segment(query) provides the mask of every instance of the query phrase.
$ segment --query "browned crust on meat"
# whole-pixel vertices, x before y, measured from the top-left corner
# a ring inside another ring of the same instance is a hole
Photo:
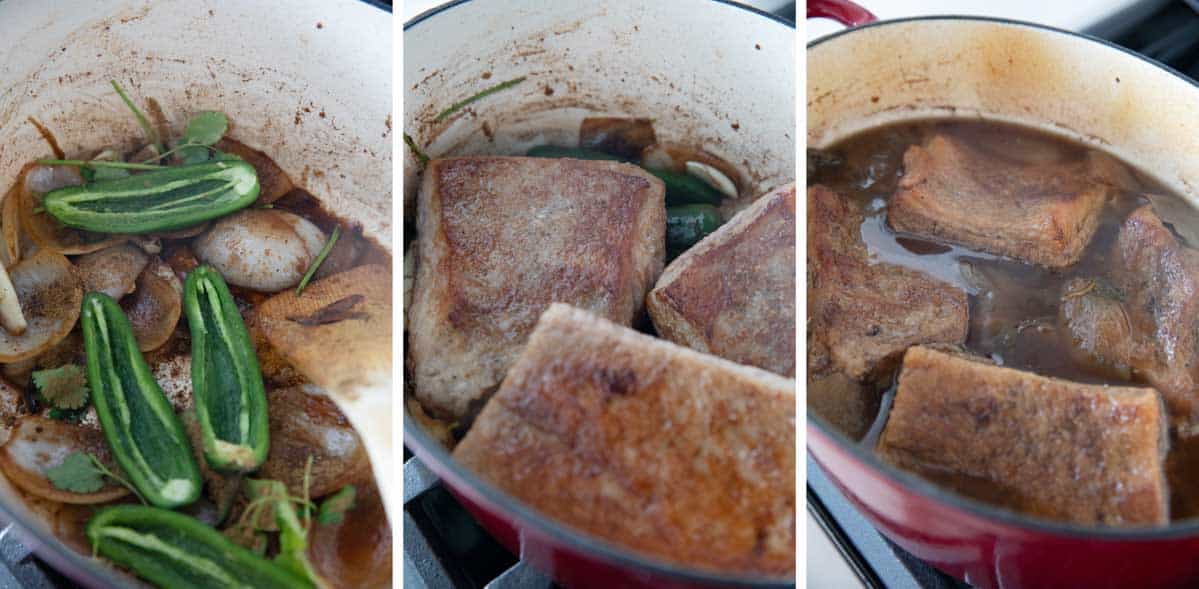
[[[523,354],[454,452],[454,458],[496,486],[564,524],[636,552],[670,562],[726,573],[753,573],[779,577],[794,574],[795,529],[795,384],[776,375],[689,350],[618,326],[566,305],[554,304],[544,313]]]
[[[1068,266],[1078,261],[1097,228],[1100,214],[1119,171],[1116,164],[1108,158],[1092,154],[1078,161],[1043,164],[1021,164],[983,154],[951,137],[937,134],[922,145],[911,146],[904,154],[904,174],[889,206],[888,221],[896,230],[942,239],[985,251],[1051,267]]]
[[[1164,524],[1168,522],[1168,492],[1163,468],[1168,430],[1161,398],[1154,389],[1080,384],[1002,367],[969,356],[917,346],[906,352],[894,403],[876,451],[887,462],[941,482],[964,494],[1047,519],[1077,523],[1113,525]]]
[[[808,237],[808,368],[815,375],[837,370],[857,380],[884,376],[893,367],[908,346],[924,343],[962,344],[965,340],[968,326],[966,292],[920,272],[894,265],[870,261],[859,233],[864,214],[860,206],[823,186],[809,187],[807,209]]]
[[[777,188],[763,196],[671,263],[647,298],[647,308],[660,335],[679,344],[790,377],[795,376],[795,183]]]
[[[552,302],[566,302],[627,326],[642,312],[644,295],[662,269],[665,243],[664,189],[661,181],[634,165],[610,162],[514,157],[466,157],[430,161],[419,198],[417,274],[408,322],[414,393],[425,408],[439,417],[460,418],[495,388],[517,356],[541,312]]]

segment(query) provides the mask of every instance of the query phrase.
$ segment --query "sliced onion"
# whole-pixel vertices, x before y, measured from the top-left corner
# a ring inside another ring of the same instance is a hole
[[[696,148],[681,144],[667,142],[655,144],[648,147],[641,153],[641,164],[647,168],[669,170],[681,173],[691,173],[687,168],[687,162],[696,162],[713,168],[718,172],[723,175],[735,185],[738,194],[744,194],[746,184],[744,179],[736,168],[717,156],[705,150]],[[720,187],[713,186],[718,190],[724,191]]]
[[[130,322],[139,347],[143,351],[154,350],[168,341],[175,330],[181,314],[182,285],[172,269],[158,258],[153,258],[137,277],[135,293],[121,304]]]
[[[41,206],[41,197],[44,193],[59,187],[82,184],[82,180],[76,168],[68,166],[36,166],[27,171],[20,206],[20,226],[27,232],[34,243],[43,248],[67,255],[78,255],[96,251],[124,242],[128,237],[117,235],[91,234],[64,226],[44,212],[34,212]]]
[[[152,234],[156,237],[165,240],[176,240],[187,239],[198,235],[207,230],[210,226],[210,222],[205,222],[193,226],[170,232]]]
[[[21,390],[4,380],[0,380],[0,444],[6,443],[10,436],[17,419],[23,414],[23,394]]]
[[[73,329],[61,340],[39,355],[21,361],[3,364],[0,368],[4,378],[11,383],[15,383],[18,388],[25,388],[30,383],[30,374],[36,370],[61,367],[66,364],[85,364],[81,331]],[[0,444],[4,439],[0,438]]]
[[[111,470],[116,471],[108,446],[101,432],[97,429],[37,416],[29,415],[21,418],[8,441],[0,449],[0,468],[16,486],[35,496],[58,502],[76,504],[92,504],[108,502],[119,498],[129,493],[123,486],[108,484],[97,492],[84,494],[74,493],[57,488],[46,478],[45,471],[59,465],[71,454],[79,452],[92,454]]]
[[[292,493],[302,494],[305,467],[308,457],[313,457],[310,485],[310,496],[317,497],[335,491],[368,473],[370,469],[369,461],[358,435],[331,399],[317,388],[309,385],[276,389],[268,393],[270,429],[270,444],[269,453],[257,476],[284,482]]]
[[[3,364],[0,370],[4,378],[16,383],[28,383],[31,374],[37,367],[37,358],[29,358],[17,362],[7,363]]]
[[[20,243],[21,239],[20,216],[21,192],[14,187],[5,195],[0,215],[0,228],[2,228],[4,243],[2,263],[7,267],[16,263],[20,260],[21,252]]]
[[[700,179],[714,189],[720,192],[728,198],[738,198],[739,194],[735,183],[718,169],[706,163],[695,161],[686,161],[685,166],[688,173],[693,176]]]
[[[130,241],[148,255],[158,255],[162,250],[161,238],[149,235],[142,235],[140,236],[131,236]]]
[[[28,326],[20,336],[0,331],[0,362],[6,363],[15,362],[36,356],[46,351],[67,336],[77,321],[83,296],[82,284],[69,261],[62,254],[42,249],[8,270]]]
[[[140,249],[127,244],[122,244],[80,256],[73,261],[79,272],[85,292],[97,291],[106,294],[116,300],[120,300],[123,296],[134,291],[137,279],[149,262],[149,257]]]
[[[25,332],[27,326],[27,322],[23,314],[20,303],[6,268],[0,264],[0,324],[7,333],[18,336]]]

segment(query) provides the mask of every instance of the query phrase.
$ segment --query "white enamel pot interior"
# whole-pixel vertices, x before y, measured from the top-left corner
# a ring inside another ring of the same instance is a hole
[[[817,41],[807,49],[807,136],[809,148],[822,148],[860,131],[893,122],[933,117],[978,118],[1022,124],[1081,141],[1121,157],[1194,201],[1199,188],[1199,95],[1194,84],[1161,66],[1120,48],[1073,33],[1009,21],[952,17],[880,22]]]
[[[793,181],[795,168],[795,29],[789,24],[735,3],[710,0],[675,0],[668,2],[549,0],[510,2],[499,0],[469,0],[452,3],[413,19],[404,27],[404,129],[430,157],[488,154],[518,155],[538,144],[577,145],[580,120],[589,116],[651,117],[659,141],[680,142],[708,150],[736,166],[746,181],[746,201],[777,185]],[[523,552],[536,552],[537,538],[553,537],[558,545],[637,574],[645,582],[705,577],[704,573],[671,570],[548,521],[465,471],[411,419],[405,419],[406,445],[459,492],[480,499],[521,533]],[[411,150],[404,149],[404,219],[413,219],[419,163]],[[525,82],[487,97],[440,121],[437,115],[451,105],[500,82],[525,77]],[[543,558],[543,571],[553,567]],[[537,554],[521,554],[536,561]]]
[[[179,128],[199,110],[221,110],[231,117],[231,136],[267,153],[294,179],[341,216],[363,224],[364,233],[389,250],[391,246],[391,21],[387,12],[355,0],[291,0],[285,4],[262,0],[230,2],[211,0],[166,1],[96,0],[81,3],[8,0],[0,3],[0,37],[6,44],[0,64],[0,185],[7,189],[25,162],[50,155],[50,148],[26,118],[33,117],[50,129],[67,154],[114,144],[131,145],[142,133],[108,83],[117,79],[138,102],[154,97],[174,127]],[[63,546],[14,494],[6,479],[0,478],[0,511],[24,531],[23,540],[54,566],[85,586],[120,585],[107,569]],[[390,427],[390,394],[384,394],[373,409],[372,427]],[[385,491],[389,456],[371,452],[380,487]],[[390,392],[390,367],[381,367],[371,386]],[[356,425],[365,418],[349,415]]]
[[[707,0],[589,2],[585,0],[509,2],[498,0],[475,0],[453,3],[406,26],[404,34],[404,129],[430,157],[472,154],[518,154],[536,144],[577,145],[579,121],[588,116],[636,116],[653,118],[658,140],[682,142],[709,150],[739,168],[749,181],[751,197],[794,178],[794,29],[736,4]],[[521,77],[526,81],[471,105],[439,122],[436,115],[453,104],[497,83]],[[417,188],[418,163],[410,150],[404,150],[405,204],[411,204]]]

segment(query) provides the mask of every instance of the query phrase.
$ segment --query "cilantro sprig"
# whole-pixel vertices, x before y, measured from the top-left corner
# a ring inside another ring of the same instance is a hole
[[[52,485],[59,489],[73,493],[88,494],[97,492],[104,487],[105,479],[110,480],[127,488],[145,505],[145,498],[126,480],[109,469],[92,453],[74,452],[66,457],[61,464],[46,470],[45,474]]]
[[[74,364],[67,364],[56,368],[34,371],[32,375],[32,381],[41,401],[54,408],[65,410],[79,409],[85,406],[89,399],[89,391],[86,373],[81,366]]]

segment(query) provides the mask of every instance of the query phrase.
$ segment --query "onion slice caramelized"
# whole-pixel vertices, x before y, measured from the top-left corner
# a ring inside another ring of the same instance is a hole
[[[101,292],[117,300],[134,291],[138,277],[149,262],[149,257],[140,249],[127,244],[122,244],[77,257],[74,261],[86,292],[96,291]]]
[[[23,314],[27,322],[27,328],[21,334],[16,334],[0,331],[0,362],[9,363],[31,358],[44,352],[66,337],[78,320],[83,294],[82,284],[72,265],[62,254],[42,249],[9,269],[9,275]]]
[[[139,347],[143,351],[154,350],[166,343],[174,332],[182,312],[182,285],[172,269],[159,258],[153,258],[137,277],[136,288],[132,296],[122,302],[122,306],[130,322]]]
[[[61,464],[66,457],[76,452],[91,453],[111,470],[116,470],[102,432],[97,429],[32,415],[21,418],[8,441],[0,449],[0,468],[13,483],[26,492],[47,500],[75,504],[93,504],[109,502],[124,496],[129,492],[123,486],[108,484],[95,493],[74,493],[57,488],[46,478],[45,471]]]
[[[96,235],[66,227],[41,210],[41,198],[45,193],[58,188],[83,184],[77,168],[70,166],[35,166],[26,172],[20,207],[20,227],[26,231],[32,241],[40,247],[66,255],[78,255],[94,252],[126,241],[128,237],[117,235]]]

